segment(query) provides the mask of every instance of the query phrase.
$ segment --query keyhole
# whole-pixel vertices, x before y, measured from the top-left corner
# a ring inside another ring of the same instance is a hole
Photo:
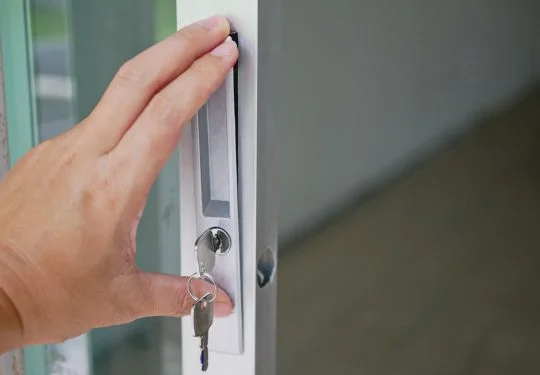
[[[224,230],[216,227],[217,228],[211,228],[212,242],[212,249],[215,254],[220,255],[224,255],[230,250],[231,246],[231,239],[228,233]]]
[[[221,239],[220,239],[218,235],[213,235],[213,239],[212,237],[213,243],[213,248],[215,249],[221,249],[222,247]],[[216,250],[214,251],[217,252]]]

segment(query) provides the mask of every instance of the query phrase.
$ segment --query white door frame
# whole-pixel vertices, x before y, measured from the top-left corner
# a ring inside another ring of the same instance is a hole
[[[276,311],[277,281],[275,277],[277,260],[277,205],[276,186],[273,173],[275,156],[274,137],[275,129],[277,53],[279,40],[279,2],[268,0],[177,0],[177,19],[179,28],[200,19],[217,14],[224,15],[231,21],[232,29],[238,33],[240,56],[238,66],[238,117],[237,121],[238,157],[238,181],[240,275],[229,275],[241,278],[242,325],[236,328],[235,316],[216,322],[210,331],[210,347],[222,348],[227,339],[233,341],[235,337],[227,336],[227,328],[240,329],[242,337],[242,350],[235,353],[210,351],[208,374],[255,375],[274,375],[276,371]],[[194,120],[186,125],[180,148],[180,193],[181,267],[182,273],[188,275],[196,271],[194,244],[202,229],[197,223],[196,206],[196,154],[192,131],[196,125]],[[191,317],[182,321],[182,335],[183,375],[201,374],[198,340],[193,337],[193,323]]]

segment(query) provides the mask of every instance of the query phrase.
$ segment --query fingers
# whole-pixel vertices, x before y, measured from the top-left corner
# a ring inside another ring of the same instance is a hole
[[[130,318],[136,318],[156,316],[182,316],[189,315],[195,302],[188,292],[188,278],[171,275],[146,273],[137,273],[132,276],[136,278],[135,283],[134,294],[130,294],[131,301],[127,302],[133,307],[130,310],[134,312],[135,316]],[[232,303],[230,299],[224,291],[218,289],[218,293],[214,301],[214,315],[218,317],[229,315],[232,311]],[[202,280],[197,279],[192,282],[193,291],[197,296],[201,296],[208,292],[213,293],[213,286]]]
[[[147,193],[155,179],[178,143],[184,124],[195,114],[222,82],[237,60],[238,52],[236,45],[233,41],[227,40],[215,49],[193,63],[191,67],[157,94],[153,98],[134,124],[112,152],[111,156],[119,158],[131,174],[136,188],[143,196]]]
[[[93,119],[88,124],[101,153],[112,149],[137,118],[155,94],[161,89],[175,79],[183,72],[190,67],[194,60],[216,47],[226,38],[229,32],[229,25],[226,19],[222,17],[213,17],[188,26],[161,42],[151,47],[124,64],[120,69],[109,86],[99,103],[91,115]]]

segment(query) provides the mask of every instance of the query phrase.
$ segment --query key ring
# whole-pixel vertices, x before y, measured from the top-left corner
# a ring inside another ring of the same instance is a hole
[[[191,297],[194,301],[198,301],[203,297],[199,298],[193,293],[192,288],[192,282],[194,278],[205,280],[210,282],[213,286],[213,291],[212,298],[208,301],[206,302],[210,303],[214,301],[217,296],[217,285],[213,278],[210,274],[204,272],[202,273],[196,272],[191,275],[190,276],[188,280],[188,292]]]

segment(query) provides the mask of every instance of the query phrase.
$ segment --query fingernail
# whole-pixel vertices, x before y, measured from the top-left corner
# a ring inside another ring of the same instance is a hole
[[[220,25],[223,21],[223,18],[219,16],[215,16],[199,21],[198,20],[198,24],[205,28],[210,30],[215,28]]]
[[[227,40],[210,52],[210,54],[216,56],[220,57],[224,57],[229,56],[233,54],[236,47],[236,45],[232,40],[228,38]]]

